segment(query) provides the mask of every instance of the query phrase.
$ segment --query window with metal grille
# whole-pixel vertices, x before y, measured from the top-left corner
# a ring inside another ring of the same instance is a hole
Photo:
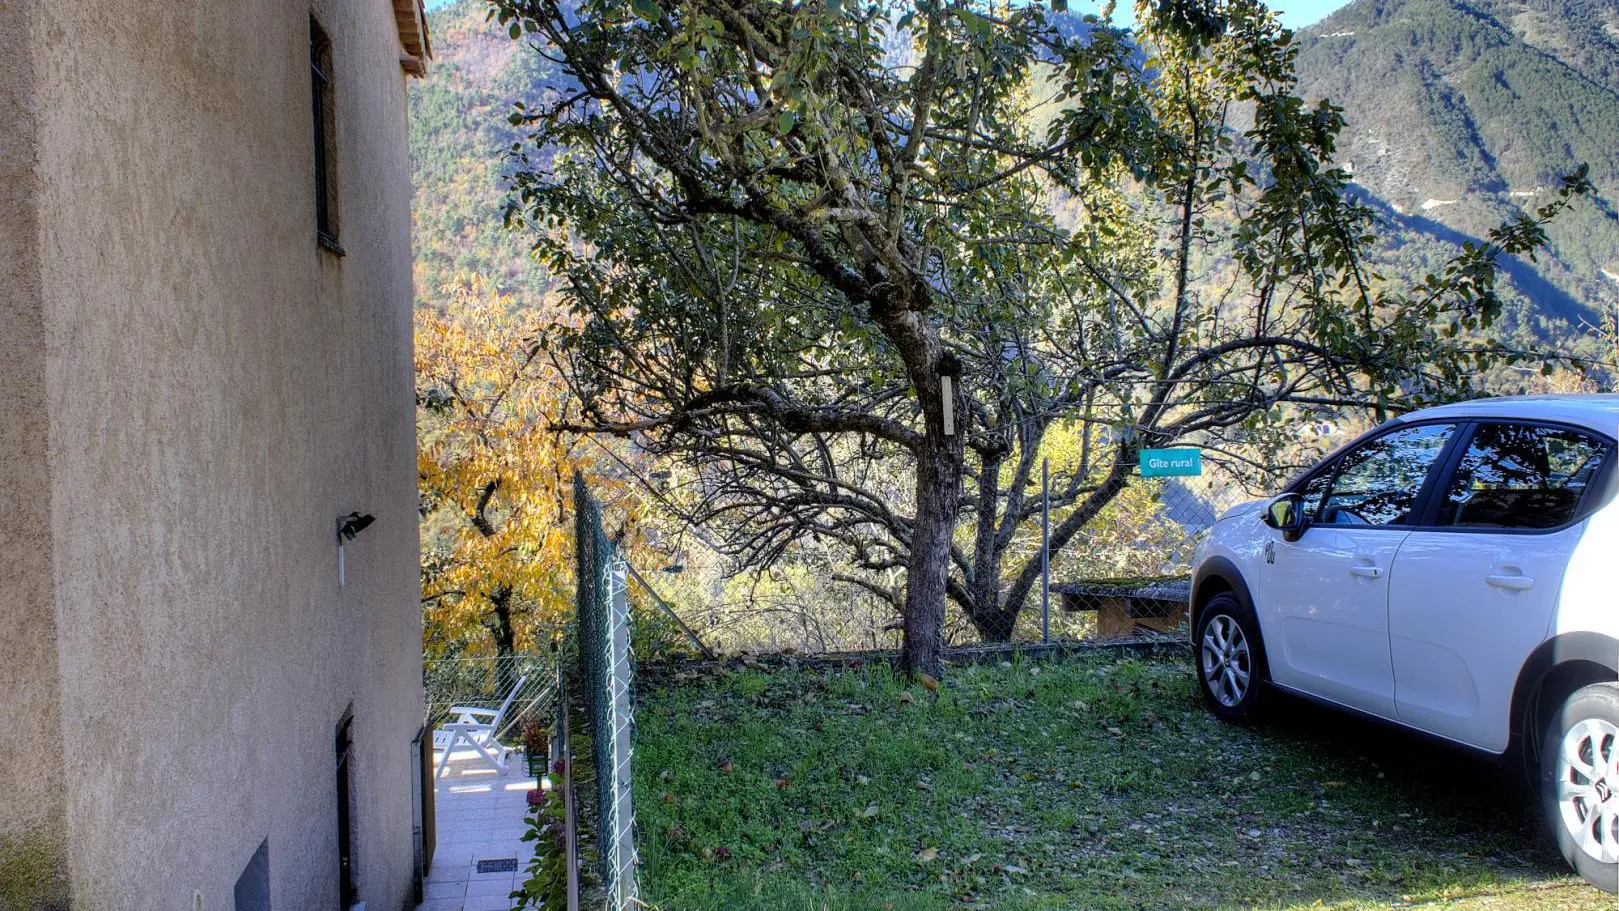
[[[321,246],[335,253],[343,253],[338,241],[338,228],[335,137],[336,133],[331,42],[317,21],[310,18],[310,53],[315,196],[316,238]]]

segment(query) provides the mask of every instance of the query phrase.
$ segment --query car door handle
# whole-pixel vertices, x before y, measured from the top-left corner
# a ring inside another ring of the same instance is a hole
[[[1352,566],[1349,571],[1353,575],[1364,578],[1375,579],[1380,578],[1383,573],[1383,568],[1376,566],[1361,566]]]
[[[1530,589],[1534,582],[1533,578],[1520,574],[1490,574],[1485,577],[1486,581],[1490,586],[1509,591],[1524,591]]]

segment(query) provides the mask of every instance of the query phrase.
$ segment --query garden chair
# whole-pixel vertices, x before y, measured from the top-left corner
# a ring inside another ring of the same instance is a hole
[[[444,751],[434,777],[441,777],[446,769],[450,756],[458,746],[468,747],[476,752],[502,775],[507,771],[507,756],[512,749],[499,742],[498,737],[507,712],[515,701],[527,679],[526,674],[518,680],[498,709],[469,706],[453,706],[449,712],[458,719],[443,725],[434,732],[434,749]]]

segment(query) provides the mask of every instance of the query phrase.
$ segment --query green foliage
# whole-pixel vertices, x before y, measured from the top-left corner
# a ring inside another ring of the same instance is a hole
[[[567,907],[566,805],[561,792],[553,789],[540,791],[541,801],[530,813],[522,840],[534,844],[535,852],[525,869],[526,877],[512,896],[514,909]]]
[[[409,142],[413,184],[412,227],[416,287],[421,304],[442,314],[450,305],[438,289],[458,284],[464,275],[477,275],[514,308],[540,308],[550,283],[549,275],[532,265],[524,239],[499,230],[501,205],[505,188],[503,154],[520,135],[506,119],[514,101],[537,104],[554,97],[565,82],[558,69],[539,56],[524,53],[503,34],[493,33],[486,27],[482,0],[462,0],[428,14],[436,54],[428,78],[409,83]]]
[[[1300,35],[1299,76],[1304,93],[1342,105],[1350,125],[1341,152],[1360,186],[1405,214],[1389,213],[1393,249],[1383,262],[1388,275],[1419,267],[1411,256],[1423,247],[1447,256],[1468,239],[1480,239],[1491,226],[1552,199],[1559,178],[1585,162],[1598,194],[1613,199],[1619,183],[1619,12],[1599,0],[1535,0],[1529,4],[1496,0],[1364,0],[1348,6]],[[1611,202],[1578,208],[1549,230],[1549,244],[1532,260],[1515,262],[1505,329],[1516,344],[1576,343],[1579,330],[1619,289],[1601,270],[1619,273],[1619,221]]]

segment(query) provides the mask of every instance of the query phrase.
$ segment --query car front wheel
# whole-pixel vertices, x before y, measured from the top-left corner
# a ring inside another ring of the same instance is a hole
[[[1571,866],[1586,880],[1606,892],[1619,892],[1619,685],[1603,683],[1587,686],[1575,692],[1552,718],[1541,742],[1541,769],[1544,812],[1559,849]]]
[[[1254,717],[1262,699],[1261,688],[1265,675],[1265,660],[1263,648],[1253,616],[1232,593],[1223,592],[1210,599],[1200,612],[1194,640],[1196,668],[1202,693],[1212,712],[1227,721],[1243,721]]]

